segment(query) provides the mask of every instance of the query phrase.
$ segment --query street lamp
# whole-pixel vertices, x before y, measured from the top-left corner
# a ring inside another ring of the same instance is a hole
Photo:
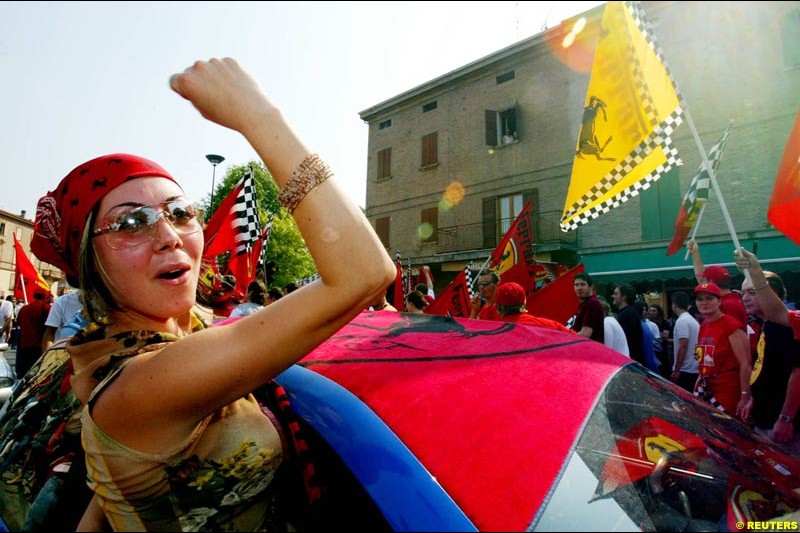
[[[213,211],[213,197],[215,182],[215,170],[217,165],[226,159],[222,156],[214,154],[209,154],[205,156],[210,163],[211,163],[213,167],[212,174],[212,185],[210,201],[209,212]]]

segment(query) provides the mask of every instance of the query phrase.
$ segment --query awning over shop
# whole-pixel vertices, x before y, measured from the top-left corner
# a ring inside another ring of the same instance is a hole
[[[585,253],[581,255],[586,271],[599,281],[651,281],[687,278],[694,279],[691,257],[684,259],[685,248],[680,252],[671,256],[665,256],[666,245],[655,248],[626,249],[593,253]],[[740,240],[741,245],[749,250],[754,250],[765,269],[777,272],[800,272],[800,248],[785,237],[770,237],[766,238]],[[716,264],[730,267],[732,272],[736,272],[733,254],[734,244],[729,240],[710,243],[701,243],[700,250],[705,265]]]

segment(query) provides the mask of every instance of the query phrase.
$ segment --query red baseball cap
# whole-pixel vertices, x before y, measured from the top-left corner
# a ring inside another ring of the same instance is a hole
[[[522,286],[514,282],[502,283],[497,287],[495,295],[495,304],[503,306],[519,306],[524,304],[526,299],[526,293]]]
[[[695,294],[702,293],[707,293],[717,297],[721,299],[722,294],[719,286],[712,282],[705,282],[696,286],[694,290]]]
[[[705,268],[702,273],[701,276],[705,278],[709,281],[718,284],[729,285],[731,280],[730,272],[724,267],[717,265],[713,265]]]

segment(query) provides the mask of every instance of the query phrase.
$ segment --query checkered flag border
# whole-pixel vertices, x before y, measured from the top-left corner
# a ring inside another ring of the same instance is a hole
[[[311,283],[321,278],[322,277],[318,274],[314,274],[314,275],[306,277],[300,279],[295,281],[295,283],[298,288]]]
[[[234,222],[234,228],[237,232],[236,239],[237,245],[232,254],[237,255],[247,251],[255,241],[259,238],[261,233],[259,221],[259,216],[254,177],[253,172],[249,171],[242,179],[243,185],[237,198],[233,208],[236,214]]]
[[[679,106],[665,122],[663,127],[659,128],[650,135],[608,174],[582,197],[562,218],[561,229],[565,231],[576,229],[580,225],[588,222],[626,202],[631,198],[637,196],[641,190],[645,190],[673,167],[681,165],[677,150],[672,145],[670,136],[679,122],[682,110]],[[632,184],[612,197],[578,215],[570,222],[565,224],[563,221],[569,218],[582,209],[597,201],[609,191],[637,166],[642,163],[659,145],[665,153],[667,160],[642,179]]]
[[[473,285],[473,279],[472,264],[465,266],[465,277],[468,294],[470,299],[474,296],[476,292]]]
[[[671,135],[682,122],[684,100],[659,45],[652,32],[652,26],[645,16],[640,2],[625,2],[625,6],[629,11],[636,25],[663,66],[667,76],[679,100],[679,106],[659,125],[654,104],[639,61],[632,46],[628,47],[629,62],[632,66],[634,83],[642,99],[645,111],[653,130],[639,145],[608,174],[570,208],[562,217],[561,228],[565,232],[574,229],[619,206],[646,189],[674,166],[683,164],[671,142]],[[598,201],[659,146],[661,146],[668,160],[642,179],[601,203],[576,216],[568,223],[563,222],[581,210]]]

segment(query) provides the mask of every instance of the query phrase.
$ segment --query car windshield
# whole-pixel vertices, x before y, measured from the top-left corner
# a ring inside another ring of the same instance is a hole
[[[737,531],[750,522],[774,519],[800,510],[800,497],[793,491],[800,486],[800,462],[784,454],[766,440],[753,434],[747,426],[715,410],[683,390],[635,365],[628,365],[620,370],[610,381],[591,414],[575,449],[546,505],[532,524],[534,531],[624,531]]]

